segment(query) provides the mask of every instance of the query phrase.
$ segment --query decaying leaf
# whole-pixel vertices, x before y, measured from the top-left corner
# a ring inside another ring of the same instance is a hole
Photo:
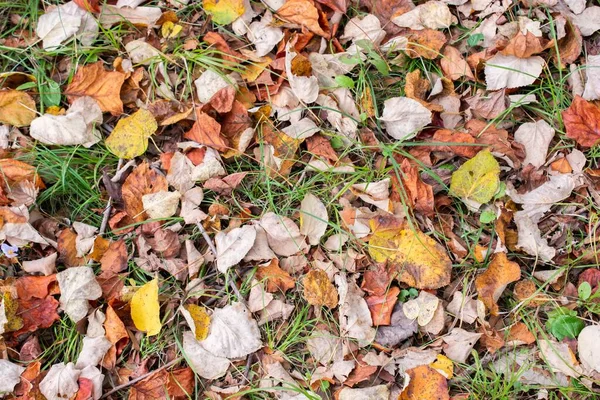
[[[421,291],[416,299],[407,301],[403,306],[404,315],[409,319],[416,320],[420,326],[426,326],[434,317],[435,312],[440,304],[440,300],[434,295],[425,291]]]
[[[328,216],[326,207],[319,198],[309,193],[304,198],[301,203],[300,232],[308,237],[308,240],[311,245],[318,245],[321,237],[324,235],[328,225]]]
[[[243,0],[203,0],[203,8],[212,18],[215,23],[222,25],[226,25],[231,23],[244,14],[245,8]]]
[[[458,170],[453,173],[450,188],[450,192],[456,196],[460,197],[466,202],[471,202],[471,204],[484,204],[490,201],[496,193],[500,184],[499,176],[500,170],[499,164],[489,150],[482,150],[474,157],[463,164]]]
[[[526,153],[526,159],[523,161],[524,165],[531,164],[535,167],[540,167],[546,162],[546,158],[549,146],[554,136],[555,131],[545,120],[541,120],[534,122],[526,123],[520,126],[515,133],[515,141],[516,141],[524,145]]]
[[[410,378],[408,385],[401,393],[398,400],[428,400],[432,399],[443,400],[450,400],[447,381],[446,378],[433,368],[427,365],[422,365],[417,367],[406,370],[406,373]]]
[[[431,123],[432,119],[432,113],[418,101],[404,97],[394,97],[396,98],[387,99],[384,103],[383,113],[380,119],[384,122],[387,134],[397,140],[405,140],[410,139],[417,135],[422,128]]]
[[[496,90],[506,88],[516,88],[532,84],[540,75],[545,64],[545,60],[539,56],[534,56],[527,58],[521,58],[511,55],[505,55],[498,53],[486,62],[485,71],[487,90]]]
[[[61,307],[75,323],[86,317],[89,307],[88,300],[97,300],[102,294],[102,290],[96,279],[92,267],[82,266],[80,267],[72,267],[58,273],[56,277],[59,285],[61,294],[60,301]]]
[[[0,123],[2,123],[19,127],[28,126],[36,116],[36,106],[35,102],[31,96],[25,92],[9,89],[5,90],[0,90]]]
[[[144,332],[149,336],[157,335],[160,332],[162,325],[160,318],[160,305],[158,299],[158,279],[154,279],[139,288],[132,297],[130,305],[132,319],[137,329]]]
[[[240,228],[235,228],[227,233],[219,232],[215,237],[215,241],[217,252],[217,268],[222,273],[226,273],[228,269],[241,261],[248,253],[253,246],[256,238],[256,231],[252,226],[246,225]]]
[[[443,337],[443,340],[447,345],[444,350],[445,354],[453,361],[459,363],[464,363],[470,354],[471,350],[482,335],[481,333],[469,332],[460,328],[453,328],[449,334]]]
[[[445,251],[439,244],[419,230],[416,226],[410,226],[406,223],[401,222],[392,216],[382,216],[370,221],[371,229],[373,233],[369,241],[369,253],[376,262],[387,262],[395,267],[398,274],[398,280],[418,289],[437,289],[450,283],[451,263]]]
[[[578,352],[582,365],[588,370],[593,370],[600,373],[600,343],[598,339],[600,332],[600,325],[589,325],[580,332],[578,338]]]
[[[335,287],[328,277],[326,272],[320,269],[311,269],[306,275],[302,281],[304,289],[303,292],[303,296],[308,303],[317,307],[326,306],[330,308],[336,308],[338,301],[338,293]]]
[[[368,345],[374,340],[376,332],[373,326],[371,315],[367,303],[363,297],[363,293],[353,280],[346,281],[346,278],[340,274],[335,276],[335,281],[338,287],[339,298],[339,312],[340,330],[344,335],[357,340],[359,346],[363,347]]]
[[[279,216],[272,212],[268,212],[261,218],[260,223],[261,227],[265,230],[267,236],[267,240],[270,247],[277,255],[284,256],[291,256],[306,248],[305,237],[301,234],[297,225],[291,220],[285,217]]]
[[[184,307],[182,311],[185,311],[184,316],[190,327],[194,333],[196,340],[200,341],[204,340],[208,336],[210,324],[210,317],[207,313],[205,308],[194,304],[189,304]]]
[[[119,120],[113,131],[106,140],[106,144],[110,151],[118,157],[128,159],[134,158],[145,153],[148,146],[148,139],[155,133],[158,128],[156,120],[150,111],[144,109],[140,109],[132,115]]]
[[[277,15],[283,19],[293,23],[296,23],[305,27],[316,34],[321,36],[328,37],[328,35],[319,24],[319,13],[312,0],[286,0],[284,4],[277,11]]]
[[[572,139],[582,146],[587,147],[592,147],[600,141],[600,108],[576,95],[569,108],[562,112],[562,116],[566,131],[567,136]]]
[[[521,275],[521,270],[518,264],[508,260],[505,253],[496,253],[493,258],[487,269],[475,279],[475,284],[479,297],[483,302],[492,315],[498,315],[499,309],[497,302],[504,291],[507,285],[520,279]]]
[[[144,208],[142,199],[144,195],[168,190],[168,185],[165,177],[154,169],[150,169],[148,163],[143,162],[134,169],[133,171],[125,180],[122,187],[122,196],[125,210],[130,218],[134,221],[139,222],[144,221],[147,217]]]
[[[3,378],[0,381],[0,394],[5,394],[12,393],[16,385],[20,382],[20,378],[21,374],[25,371],[25,367],[15,364],[9,361],[4,359],[0,359],[0,376]]]
[[[265,281],[266,285],[266,290],[271,293],[280,292],[284,293],[288,290],[294,288],[295,284],[295,279],[290,276],[291,275],[279,267],[279,261],[277,258],[273,258],[270,262],[258,266],[256,272],[256,278],[260,281]]]
[[[365,298],[370,311],[374,326],[385,326],[390,325],[392,314],[400,292],[400,288],[393,286],[387,292],[382,295],[372,295]]]
[[[61,362],[52,366],[43,380],[39,383],[40,392],[49,400],[72,399],[79,389],[77,381],[81,373],[81,371],[75,368],[73,363],[66,364]]]

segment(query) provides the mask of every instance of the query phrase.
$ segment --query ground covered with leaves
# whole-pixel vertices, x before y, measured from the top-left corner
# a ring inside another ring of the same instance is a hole
[[[591,399],[600,397],[600,274],[596,237],[600,224],[600,9],[592,0],[194,0],[72,0],[0,0],[0,397],[12,399],[334,399],[338,400],[521,399]]]

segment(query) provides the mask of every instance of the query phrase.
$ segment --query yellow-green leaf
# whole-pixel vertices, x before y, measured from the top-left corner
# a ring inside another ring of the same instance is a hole
[[[207,313],[204,307],[199,306],[194,304],[184,306],[189,313],[194,322],[195,330],[195,338],[199,341],[205,340],[208,335],[210,324],[210,317]]]
[[[138,289],[136,293],[133,296],[130,304],[131,312],[131,316],[135,326],[138,330],[146,332],[148,336],[156,335],[161,331],[160,311],[160,307],[158,299],[158,281],[156,278]]]
[[[489,202],[497,192],[500,184],[499,176],[500,170],[499,164],[489,150],[482,150],[470,160],[464,163],[458,170],[453,173],[451,180],[450,193],[467,201],[474,201],[481,204]]]
[[[112,133],[106,140],[106,144],[109,150],[119,158],[130,159],[144,154],[148,146],[148,140],[156,131],[158,127],[157,122],[150,110],[140,109],[130,116],[119,120]]]
[[[203,7],[206,12],[211,15],[214,22],[221,25],[226,25],[233,22],[245,12],[245,8],[242,0],[203,0]]]

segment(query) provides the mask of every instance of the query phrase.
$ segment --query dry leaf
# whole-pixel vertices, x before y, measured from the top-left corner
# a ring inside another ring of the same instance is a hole
[[[178,191],[171,192],[165,191],[160,191],[160,192],[145,194],[142,198],[143,208],[151,219],[164,219],[172,216],[176,213],[181,195]]]
[[[40,391],[47,400],[57,400],[72,399],[79,389],[77,381],[81,373],[81,371],[75,368],[73,363],[64,364],[64,362],[60,362],[60,363],[52,365],[48,372],[39,385]]]
[[[476,343],[482,335],[481,333],[469,332],[460,328],[453,328],[450,333],[442,338],[447,345],[444,350],[445,354],[453,361],[459,363],[463,363],[465,362]]]
[[[196,110],[196,121],[190,130],[184,134],[184,138],[192,140],[196,142],[213,148],[219,151],[225,151],[229,146],[225,138],[221,134],[221,125],[214,119],[207,114],[201,111],[199,107]]]
[[[305,27],[309,30],[318,35],[325,37],[329,37],[329,34],[323,30],[319,23],[319,13],[312,0],[286,0],[282,7],[277,10],[277,15],[281,18],[292,23],[295,23]]]
[[[422,365],[417,367],[406,370],[406,373],[410,378],[408,385],[401,393],[398,400],[430,400],[434,399],[439,400],[450,400],[447,381],[446,378],[433,368],[427,365]]]
[[[155,133],[158,128],[156,120],[150,111],[144,109],[140,109],[130,116],[120,119],[112,132],[105,142],[110,151],[120,158],[131,159],[146,153],[149,138]]]
[[[310,193],[308,193],[301,202],[300,213],[300,231],[302,234],[307,236],[308,240],[311,245],[318,245],[328,226],[328,218],[327,209],[320,199]]]
[[[466,162],[456,171],[452,175],[450,190],[452,194],[459,197],[469,204],[484,204],[490,201],[496,193],[500,185],[499,175],[500,171],[500,166],[489,150],[482,150],[474,157]]]
[[[373,233],[369,241],[369,253],[376,262],[387,262],[394,266],[399,274],[398,280],[418,289],[437,289],[450,283],[451,262],[443,248],[436,242],[413,226],[400,222],[392,216],[382,216],[370,221]]]
[[[248,253],[253,246],[256,238],[256,231],[251,225],[246,225],[239,228],[235,228],[227,233],[219,232],[215,237],[215,241],[217,252],[216,258],[217,260],[217,269],[222,273],[226,273],[229,268],[239,263]]]
[[[406,51],[407,55],[412,58],[417,58],[421,57],[432,60],[440,56],[440,51],[447,40],[445,34],[436,30],[424,29],[425,30],[412,31],[405,37],[408,39],[408,43]]]
[[[80,97],[88,96],[95,99],[103,112],[109,112],[113,115],[118,116],[123,113],[123,104],[120,97],[120,91],[126,76],[124,73],[116,71],[105,71],[102,60],[93,64],[79,67],[71,82],[66,88],[64,93],[71,104]]]
[[[92,267],[82,266],[80,267],[72,267],[58,273],[56,277],[59,285],[61,294],[60,301],[61,309],[65,311],[74,322],[78,322],[86,316],[89,309],[88,300],[95,300],[101,297],[102,293],[102,289],[96,280]]]
[[[499,309],[497,302],[508,284],[519,280],[521,276],[521,270],[517,263],[509,261],[505,253],[496,253],[492,259],[487,269],[481,274],[476,277],[475,284],[479,297],[483,302],[492,315],[498,315]]]
[[[338,293],[335,287],[329,279],[326,272],[320,269],[311,269],[305,276],[302,282],[303,286],[303,298],[310,304],[318,307],[325,306],[333,309],[338,305]]]
[[[592,371],[600,372],[600,342],[598,339],[600,336],[600,325],[589,325],[580,332],[578,338],[578,353],[582,364],[587,371],[594,370]]]
[[[131,316],[136,328],[141,331],[146,332],[147,336],[153,336],[159,334],[162,326],[160,318],[160,305],[158,299],[158,279],[155,279],[145,284],[138,289],[133,296],[130,303],[131,311]]]
[[[293,255],[306,248],[305,237],[301,234],[297,225],[289,218],[279,216],[272,212],[265,213],[260,221],[260,225],[265,231],[267,235],[267,240],[271,249],[278,255],[284,257]]]
[[[387,134],[397,140],[407,140],[415,137],[422,128],[431,123],[432,119],[432,112],[415,100],[404,97],[397,97],[385,100],[383,112],[381,118],[385,125]]]
[[[417,320],[419,326],[425,326],[433,319],[435,312],[438,308],[440,301],[436,296],[425,291],[421,291],[416,299],[410,300],[403,304],[403,310],[404,314],[408,319]]]
[[[568,108],[562,112],[563,123],[564,123],[567,137],[575,140],[580,145],[584,147],[592,147],[600,141],[600,108],[579,96],[575,96],[575,98]]]
[[[210,325],[210,317],[207,313],[205,308],[194,304],[187,304],[182,310],[188,324],[194,333],[196,340],[200,341],[204,340],[208,336]]]
[[[273,258],[269,263],[263,264],[258,266],[256,272],[256,278],[260,281],[265,281],[266,285],[266,290],[271,293],[281,292],[284,293],[288,290],[294,288],[295,284],[295,279],[291,277],[288,273],[279,267],[279,261],[277,258]]]
[[[398,26],[415,30],[429,29],[436,30],[449,28],[451,24],[456,23],[457,19],[452,14],[447,4],[441,1],[430,1],[419,5],[413,9],[400,15],[394,16],[391,21]]]
[[[184,332],[183,337],[183,351],[190,366],[197,374],[206,379],[216,379],[222,377],[227,371],[231,363],[227,358],[215,356],[207,350],[204,347],[201,343],[195,339],[194,333],[190,332]]]
[[[534,35],[528,29],[525,34],[521,31],[517,32],[517,34],[511,38],[506,47],[502,50],[502,54],[510,56],[514,56],[520,58],[528,58],[545,50],[546,45],[542,43],[543,39]]]
[[[525,123],[520,126],[515,133],[515,141],[524,145],[526,153],[526,157],[523,163],[525,165],[530,164],[538,168],[545,164],[549,145],[550,145],[555,133],[554,129],[544,120],[540,120],[536,122]]]
[[[383,295],[374,295],[366,297],[366,301],[370,311],[374,326],[383,326],[390,325],[392,313],[395,305],[398,299],[398,295],[400,294],[400,288],[393,286]]]
[[[0,123],[2,123],[19,127],[29,126],[36,116],[36,104],[32,97],[25,92],[11,89],[6,90],[0,90]]]
[[[25,370],[25,368],[21,366],[4,359],[0,359],[0,376],[2,376],[2,380],[0,380],[0,394],[13,393],[16,385],[19,384],[21,375]]]
[[[485,71],[487,90],[496,90],[506,88],[517,88],[532,84],[540,75],[545,64],[545,60],[541,57],[537,56],[526,58],[519,58],[515,56],[505,55],[498,53],[486,62]]]
[[[475,79],[470,67],[459,51],[455,47],[449,46],[445,46],[440,63],[440,65],[445,76],[454,81],[464,77],[473,80]]]
[[[142,199],[144,195],[168,190],[168,186],[165,176],[150,168],[148,163],[144,162],[137,166],[133,171],[125,180],[122,187],[122,196],[125,210],[131,219],[136,222],[144,221],[147,217],[144,208]]]
[[[406,204],[416,211],[429,216],[434,214],[434,201],[433,188],[421,180],[417,165],[412,165],[408,159],[404,159],[397,174],[393,171],[390,171],[392,186],[393,190],[391,196],[392,200]],[[400,174],[400,181],[397,179]]]
[[[244,1],[242,0],[203,0],[202,5],[207,14],[209,14],[214,22],[221,25],[227,25],[233,22],[245,12]]]
[[[358,345],[362,347],[369,345],[374,340],[376,332],[373,326],[371,315],[367,303],[363,297],[363,293],[353,280],[347,281],[345,275],[339,274],[335,276],[335,281],[338,287],[338,292],[340,296],[339,303],[339,313],[340,331],[342,335],[352,338],[357,340]]]

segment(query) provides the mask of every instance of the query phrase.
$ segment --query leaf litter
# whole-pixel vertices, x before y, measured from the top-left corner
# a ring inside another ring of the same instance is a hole
[[[597,397],[600,376],[597,238],[600,179],[599,7],[585,1],[487,1],[212,0],[151,3],[123,0],[106,5],[94,0],[78,0],[48,5],[34,12],[16,5],[0,10],[0,46],[10,55],[0,62],[0,292],[0,396],[18,399],[183,398],[374,399],[558,398],[562,396]],[[63,200],[71,194],[83,201],[79,204]]]

